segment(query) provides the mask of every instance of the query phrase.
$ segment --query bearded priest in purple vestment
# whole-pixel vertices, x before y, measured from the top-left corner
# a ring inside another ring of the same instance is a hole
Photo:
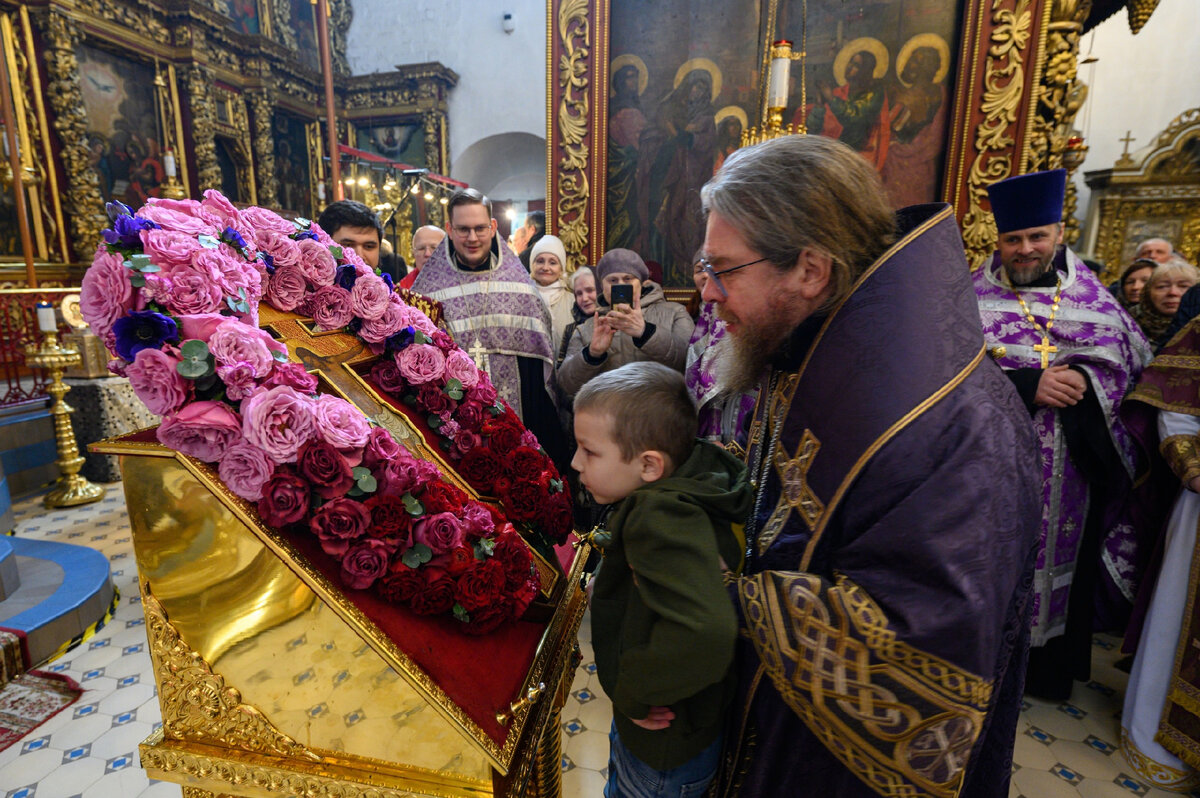
[[[1021,396],[1041,448],[1042,518],[1034,580],[1031,649],[1026,685],[1028,694],[1051,700],[1067,700],[1075,679],[1088,680],[1095,604],[1099,591],[1130,607],[1136,591],[1138,564],[1135,529],[1115,519],[1105,502],[1128,494],[1135,467],[1134,442],[1117,415],[1122,398],[1151,358],[1150,346],[1135,322],[1063,241],[1062,212],[1066,174],[1062,169],[1016,176],[994,184],[987,189],[999,232],[997,253],[973,277],[989,351]]]
[[[746,526],[746,567],[726,578],[743,632],[737,657],[738,689],[725,739],[718,794],[726,796],[960,796],[1004,798],[1008,790],[1028,640],[1028,599],[1039,517],[1037,453],[1031,428],[1015,390],[986,352],[962,243],[950,205],[929,204],[892,212],[877,172],[846,144],[820,136],[788,136],[735,152],[701,192],[707,221],[702,265],[709,277],[702,298],[715,303],[733,347],[717,371],[729,391],[760,389],[746,454],[756,500]]]
[[[418,273],[411,290],[441,302],[454,341],[476,359],[476,365],[487,372],[500,397],[512,407],[556,464],[564,468],[568,460],[565,436],[558,421],[553,384],[555,347],[551,337],[551,316],[527,270],[496,233],[497,225],[488,196],[469,188],[454,192],[447,205],[448,234]]]

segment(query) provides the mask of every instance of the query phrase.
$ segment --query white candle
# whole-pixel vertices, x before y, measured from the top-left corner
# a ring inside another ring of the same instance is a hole
[[[40,332],[46,333],[57,331],[57,325],[56,314],[54,308],[51,304],[45,302],[41,302],[36,305],[37,319]]]
[[[167,177],[172,179],[177,176],[177,167],[175,158],[170,150],[166,150],[164,154],[163,163],[164,169]]]
[[[317,185],[317,196],[320,201],[324,201],[326,198],[326,188],[324,182],[319,182]]]
[[[768,108],[782,108],[787,106],[788,100],[790,76],[790,59],[786,57],[772,58],[770,69],[770,76],[768,98]]]

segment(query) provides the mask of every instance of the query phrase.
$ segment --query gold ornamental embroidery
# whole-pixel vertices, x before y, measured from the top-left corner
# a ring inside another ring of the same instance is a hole
[[[252,752],[320,761],[319,756],[276,728],[258,708],[242,702],[240,691],[226,683],[199,654],[187,645],[167,617],[164,608],[151,593],[149,583],[143,581],[142,590],[150,653],[156,676],[165,736],[173,739],[212,742]]]
[[[1200,474],[1200,438],[1194,435],[1181,434],[1167,437],[1160,444],[1160,452],[1174,473],[1185,485]]]
[[[898,640],[881,609],[860,587],[842,577],[833,587],[811,574],[766,572],[741,581],[741,600],[749,632],[768,676],[786,704],[845,766],[882,796],[951,798],[959,793],[971,749],[978,737],[993,690],[993,683]]]
[[[781,482],[781,508],[785,503],[790,510],[797,510],[811,531],[815,529],[824,508],[823,504],[809,486],[807,477],[820,446],[820,442],[811,431],[806,429],[793,457],[787,458],[784,451],[776,451],[774,463]]]

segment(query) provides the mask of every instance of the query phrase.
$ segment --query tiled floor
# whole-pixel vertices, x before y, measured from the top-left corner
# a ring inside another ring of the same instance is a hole
[[[37,499],[17,504],[18,536],[89,545],[108,556],[122,597],[115,617],[94,637],[47,667],[75,678],[87,691],[77,703],[0,754],[0,798],[123,798],[180,796],[178,785],[150,781],[138,767],[136,746],[159,724],[160,719],[138,595],[132,545],[119,483],[100,504],[46,513]],[[1077,684],[1071,702],[1058,705],[1029,698],[1016,742],[1016,763],[1010,795],[1028,798],[1161,798],[1172,795],[1136,780],[1117,747],[1121,703],[1127,676],[1112,666],[1119,656],[1115,638],[1096,638],[1092,683]],[[611,706],[596,677],[587,618],[579,636],[584,657],[563,712],[563,781],[565,798],[592,798],[601,794],[606,769]]]

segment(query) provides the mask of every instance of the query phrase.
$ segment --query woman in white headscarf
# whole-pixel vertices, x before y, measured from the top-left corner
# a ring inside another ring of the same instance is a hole
[[[544,235],[533,247],[530,258],[530,273],[538,288],[540,295],[549,309],[552,323],[551,340],[556,343],[562,340],[566,328],[573,322],[572,309],[575,299],[564,275],[566,260],[565,247],[558,237],[551,235]]]

